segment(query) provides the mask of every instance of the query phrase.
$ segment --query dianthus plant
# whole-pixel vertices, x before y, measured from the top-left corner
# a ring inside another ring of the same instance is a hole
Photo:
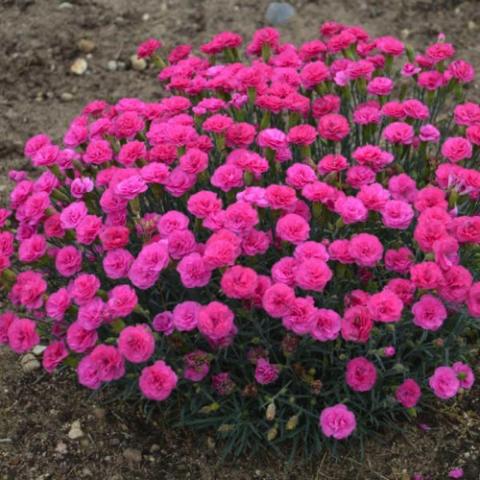
[[[28,140],[24,149],[33,166],[32,172],[11,171],[12,189],[8,207],[0,211],[0,271],[5,310],[0,316],[0,341],[21,355],[39,344],[43,346],[43,366],[50,374],[62,364],[76,369],[79,383],[93,391],[113,383],[126,397],[138,395],[178,424],[208,429],[225,438],[226,450],[235,452],[287,443],[305,452],[319,451],[323,445],[399,424],[398,420],[430,405],[438,398],[448,401],[471,388],[480,310],[480,169],[480,105],[466,100],[464,91],[475,75],[468,62],[454,59],[455,48],[442,37],[418,54],[394,37],[371,38],[362,28],[327,22],[320,28],[320,37],[298,47],[281,41],[277,30],[267,27],[256,31],[241,61],[241,36],[227,31],[216,36],[195,55],[189,45],[179,45],[164,57],[161,42],[150,38],[137,51],[159,69],[165,95],[153,104],[127,97],[112,106],[98,99],[88,104],[68,128],[60,146],[43,133]]]

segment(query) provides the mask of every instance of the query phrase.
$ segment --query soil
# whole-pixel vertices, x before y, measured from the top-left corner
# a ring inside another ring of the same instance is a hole
[[[38,371],[25,375],[13,354],[0,349],[0,480],[48,480],[102,478],[110,480],[159,479],[289,479],[360,479],[407,480],[417,472],[430,479],[446,479],[451,468],[463,465],[466,480],[480,479],[480,393],[478,389],[458,404],[419,422],[428,422],[431,427],[428,431],[413,424],[402,435],[387,432],[366,444],[364,460],[355,452],[338,462],[326,456],[308,465],[286,464],[269,457],[244,459],[220,464],[217,445],[207,437],[196,438],[187,432],[164,430],[160,420],[148,424],[134,406],[104,403],[78,387],[70,374],[56,375],[53,380]],[[219,31],[234,30],[248,37],[257,28],[263,26],[268,0],[147,0],[136,2],[128,0],[0,0],[0,198],[7,190],[6,173],[9,169],[26,167],[22,157],[23,143],[31,135],[44,131],[59,141],[67,125],[87,101],[98,97],[113,101],[125,96],[154,100],[162,95],[153,70],[137,71],[131,68],[129,60],[139,42],[151,35],[160,38],[168,48],[180,43],[200,44]],[[417,46],[423,46],[442,32],[457,46],[459,53],[480,69],[480,11],[477,0],[292,0],[297,14],[287,25],[280,27],[284,39],[298,43],[314,37],[321,22],[328,19],[365,26],[372,34],[394,34]],[[82,75],[71,74],[70,67],[79,56],[87,60],[88,70]],[[73,440],[67,435],[75,421],[80,421],[83,437]],[[79,42],[86,39],[94,42],[94,50],[85,54]],[[470,97],[479,100],[477,84],[472,87]]]

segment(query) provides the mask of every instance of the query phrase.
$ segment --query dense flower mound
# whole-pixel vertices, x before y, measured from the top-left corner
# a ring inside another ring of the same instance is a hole
[[[43,133],[30,139],[24,149],[33,171],[10,171],[13,187],[8,208],[0,210],[0,268],[5,310],[0,316],[0,341],[19,354],[43,344],[43,367],[50,373],[64,364],[76,369],[79,383],[93,391],[113,382],[127,396],[140,394],[183,425],[214,429],[227,439],[226,446],[237,454],[257,444],[276,446],[286,440],[313,452],[327,442],[359,436],[394,422],[439,398],[447,401],[473,387],[472,362],[480,316],[480,106],[465,99],[464,91],[475,75],[471,64],[454,58],[455,48],[442,37],[418,55],[393,36],[373,39],[362,29],[329,22],[321,26],[320,37],[298,47],[282,42],[275,28],[258,29],[246,49],[245,62],[240,61],[241,36],[227,31],[216,36],[195,55],[189,45],[179,45],[162,59],[162,44],[153,38],[139,46],[138,55],[161,67],[159,78],[167,93],[155,104],[128,97],[113,105],[93,100],[71,124],[59,146]]]

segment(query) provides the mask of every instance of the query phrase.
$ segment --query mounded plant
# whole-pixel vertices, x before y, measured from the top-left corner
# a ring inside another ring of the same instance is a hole
[[[326,444],[396,425],[403,415],[413,415],[437,397],[447,401],[471,388],[480,310],[480,169],[480,105],[465,100],[465,91],[475,76],[471,64],[454,58],[455,48],[442,37],[420,54],[393,37],[370,38],[363,29],[327,21],[320,29],[320,37],[298,47],[281,41],[278,31],[270,27],[256,31],[241,61],[242,36],[229,32],[218,34],[195,55],[189,45],[178,45],[164,58],[161,42],[150,38],[136,52],[158,67],[165,94],[157,103],[127,97],[112,105],[98,99],[88,104],[72,122],[59,146],[43,133],[28,140],[24,151],[34,167],[29,171],[10,171],[13,186],[8,207],[0,210],[0,271],[5,310],[0,316],[0,340],[20,355],[43,344],[43,366],[50,374],[61,366],[75,367],[80,384],[95,391],[113,383],[124,398],[144,396],[148,410],[158,405],[177,424],[214,430],[225,439],[225,451],[240,454],[246,450],[288,443],[310,454]]]

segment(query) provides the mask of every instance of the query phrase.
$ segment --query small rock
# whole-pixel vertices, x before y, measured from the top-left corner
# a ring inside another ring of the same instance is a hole
[[[153,453],[154,453],[160,450],[160,446],[157,444],[153,444],[150,448],[150,452]]]
[[[130,62],[133,69],[139,71],[145,70],[147,66],[147,63],[145,59],[140,58],[135,54],[130,57]]]
[[[401,36],[403,39],[407,39],[410,35],[410,30],[405,28],[401,32]]]
[[[68,450],[67,446],[64,442],[60,441],[59,441],[55,449],[55,452],[61,455],[62,455],[66,454]]]
[[[23,355],[20,361],[21,366],[23,371],[26,373],[30,373],[40,368],[40,363],[35,356],[31,353],[26,353],[28,354]]]
[[[144,13],[142,16],[142,20],[144,21],[148,21],[150,19],[150,15],[148,13]]]
[[[128,448],[124,450],[123,455],[126,460],[133,463],[140,463],[142,460],[142,454],[139,450]]]
[[[71,72],[76,75],[83,75],[86,71],[88,67],[88,63],[85,59],[80,57],[75,60],[71,66],[70,69]]]
[[[117,69],[120,70],[125,70],[126,68],[126,63],[121,61],[118,61],[117,64]]]
[[[273,25],[279,25],[286,24],[295,14],[295,8],[290,4],[286,2],[271,2],[268,7],[265,16],[267,22]]]
[[[37,345],[32,349],[32,353],[37,356],[41,355],[46,349],[46,346],[41,345]]]
[[[109,60],[107,64],[107,69],[112,72],[117,70],[118,69],[118,65],[116,61],[114,60]]]
[[[72,424],[70,429],[68,433],[68,437],[72,440],[76,440],[81,438],[84,436],[84,432],[82,431],[80,422],[79,420],[75,420]]]
[[[96,47],[96,45],[94,41],[87,39],[83,38],[78,41],[77,45],[80,51],[84,53],[90,53],[94,51]]]
[[[477,25],[474,21],[470,20],[467,25],[469,30],[475,30],[477,27]]]
[[[67,2],[63,2],[58,5],[58,9],[65,10],[74,8],[73,7],[73,5],[71,3]]]
[[[68,92],[62,92],[60,96],[61,100],[65,102],[69,102],[69,101],[73,100],[74,97],[73,94],[72,94]]]

